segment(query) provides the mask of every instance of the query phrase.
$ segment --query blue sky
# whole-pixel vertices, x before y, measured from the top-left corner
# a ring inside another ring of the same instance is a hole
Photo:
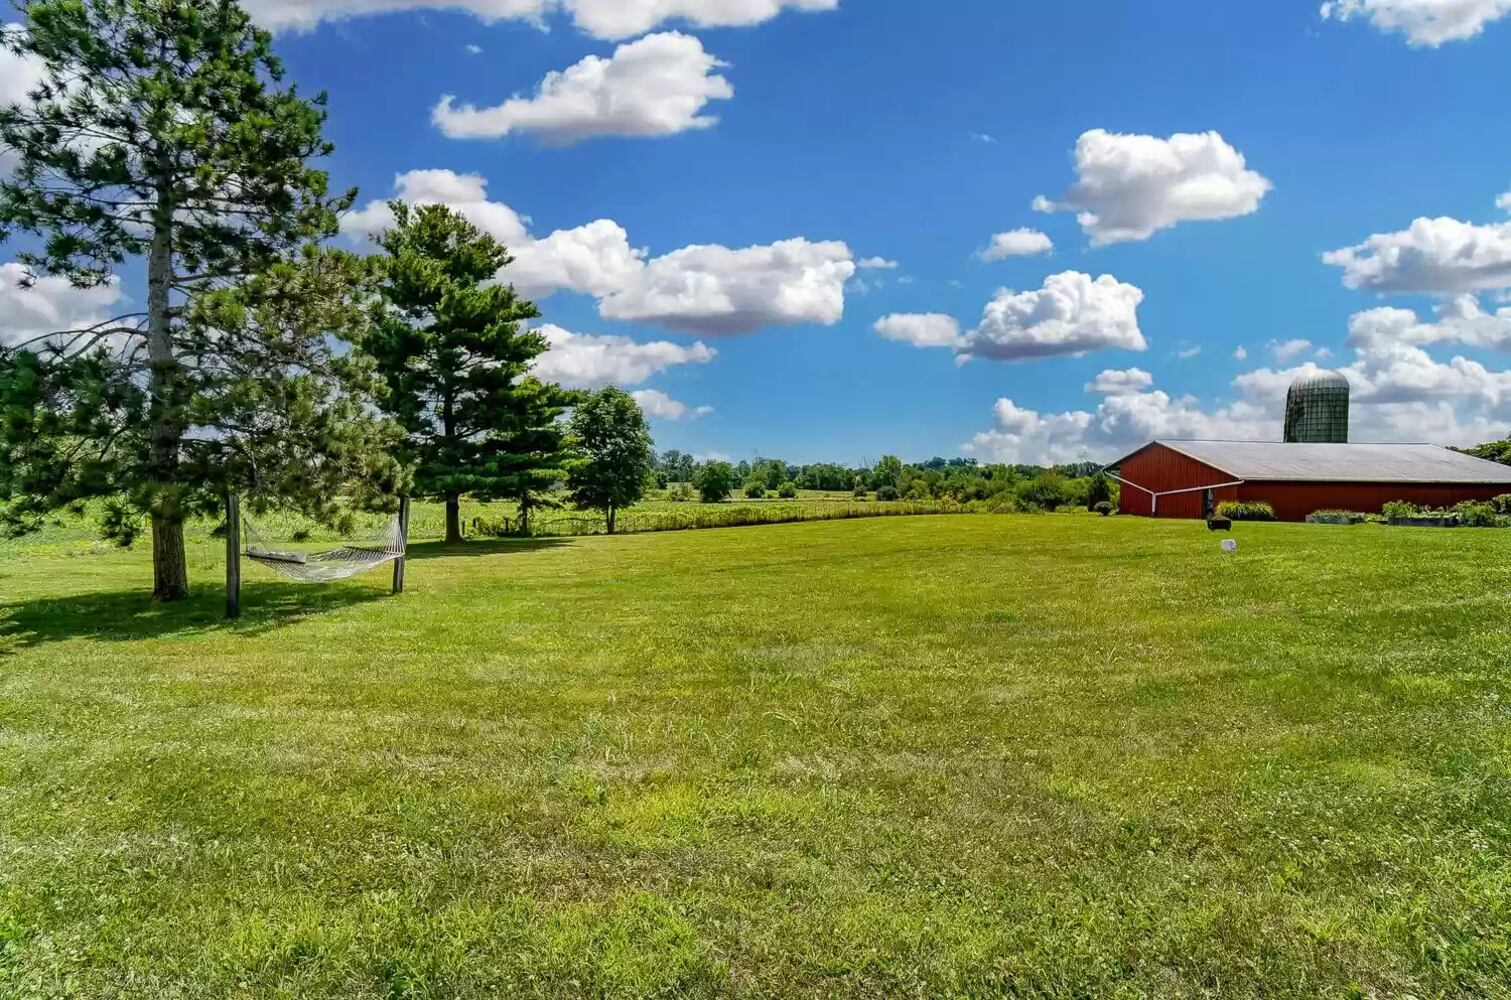
[[[1433,21],[1430,0],[1350,0],[1323,13],[1312,0],[1239,5],[1204,2],[1031,4],[964,0],[942,5],[892,0],[501,0],[467,0],[456,8],[404,0],[259,0],[248,7],[279,30],[278,48],[302,89],[330,91],[333,180],[363,191],[346,239],[359,247],[404,173],[411,195],[465,202],[500,235],[528,244],[526,276],[561,347],[555,371],[586,385],[613,379],[647,396],[659,447],[742,458],[761,453],[806,460],[966,454],[1009,461],[1108,457],[1151,436],[1260,438],[1279,434],[1277,395],[1298,368],[1335,365],[1355,382],[1357,438],[1459,442],[1506,436],[1511,394],[1504,349],[1511,346],[1511,213],[1511,145],[1503,110],[1511,74],[1511,7],[1503,0],[1461,4],[1458,22]],[[533,100],[547,74],[618,53],[643,71],[579,79],[595,106]],[[1049,237],[1052,252],[981,260],[993,235],[1027,227]],[[1098,239],[1120,212],[1154,229]],[[603,18],[635,9],[645,17],[605,27]],[[1103,224],[1078,225],[1077,212],[1100,212]],[[1037,195],[1067,210],[1034,212]],[[710,244],[730,253],[678,253]],[[434,114],[449,93],[452,115]],[[872,257],[897,266],[859,268]]]

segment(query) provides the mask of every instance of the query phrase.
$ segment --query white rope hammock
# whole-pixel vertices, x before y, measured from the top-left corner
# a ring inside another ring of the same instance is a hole
[[[406,543],[400,517],[395,516],[370,544],[350,544],[325,552],[314,554],[272,546],[250,520],[243,518],[246,537],[245,556],[285,578],[298,583],[323,584],[350,578],[406,556]]]

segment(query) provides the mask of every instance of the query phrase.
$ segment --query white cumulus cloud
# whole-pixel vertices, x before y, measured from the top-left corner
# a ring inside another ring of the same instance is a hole
[[[834,241],[816,242],[799,237],[735,250],[721,245],[692,245],[649,260],[647,252],[631,246],[627,232],[613,220],[600,220],[538,238],[529,232],[529,219],[502,203],[488,200],[485,179],[444,170],[422,170],[400,175],[396,180],[396,196],[416,204],[446,204],[507,245],[517,260],[499,274],[528,298],[540,299],[562,289],[594,296],[604,318],[656,323],[674,331],[713,334],[749,333],[770,325],[835,324],[843,317],[845,286],[858,268],[846,243]],[[386,202],[375,201],[343,218],[342,231],[353,240],[371,239],[394,221]]]
[[[1086,391],[1106,395],[1117,395],[1140,391],[1152,387],[1154,383],[1153,375],[1146,371],[1136,367],[1122,370],[1104,370],[1091,382],[1085,386]]]
[[[1324,253],[1323,262],[1342,268],[1346,287],[1389,293],[1453,294],[1511,287],[1511,222],[1477,225],[1446,217],[1416,219],[1405,231],[1371,235],[1360,244]]]
[[[1464,295],[1446,301],[1438,307],[1439,318],[1434,322],[1424,322],[1415,311],[1400,308],[1382,307],[1357,313],[1349,320],[1350,346],[1367,351],[1399,346],[1455,343],[1511,352],[1511,306],[1492,313],[1485,311],[1476,297]]]
[[[986,307],[979,325],[964,336],[960,354],[1008,361],[1113,348],[1141,351],[1148,348],[1138,324],[1137,310],[1145,295],[1140,289],[1106,274],[1094,279],[1084,273],[1069,271],[1048,277],[1040,290],[1020,292],[1002,288]]]
[[[431,113],[434,122],[447,137],[462,139],[498,138],[514,133],[533,133],[549,144],[563,145],[598,136],[655,137],[711,127],[719,119],[704,113],[709,101],[732,99],[734,91],[727,79],[713,72],[724,64],[705,51],[698,38],[675,31],[646,36],[618,47],[610,59],[590,55],[568,69],[548,74],[531,97],[514,97],[494,107],[457,106],[454,96],[445,95]]]
[[[640,390],[630,393],[648,416],[654,419],[664,419],[674,421],[686,419],[697,419],[712,414],[715,409],[711,406],[702,406],[692,407],[658,390]]]
[[[1310,350],[1313,346],[1311,341],[1303,338],[1294,338],[1283,341],[1272,340],[1266,345],[1277,361],[1285,363]]]
[[[18,54],[0,46],[0,106],[25,103],[30,92],[43,81],[45,72],[42,62],[29,55]],[[0,176],[7,175],[17,161],[16,156],[9,148],[0,148]]]
[[[910,344],[920,347],[957,347],[961,340],[959,323],[951,316],[936,313],[916,314],[897,313],[883,317],[874,324],[874,330],[886,339]]]
[[[458,10],[485,21],[518,20],[545,26],[548,16],[559,11],[569,15],[583,32],[602,39],[615,40],[643,34],[667,22],[684,22],[700,28],[749,26],[765,22],[785,10],[824,11],[837,9],[840,0],[243,0],[243,6],[262,24],[273,29],[308,30],[323,22],[415,10]]]
[[[1096,245],[1142,240],[1182,222],[1229,219],[1254,213],[1272,186],[1268,179],[1247,167],[1245,157],[1216,131],[1196,134],[1178,133],[1164,139],[1152,135],[1122,134],[1096,129],[1084,133],[1077,142],[1075,157],[1078,179],[1057,203],[1041,195],[1033,202],[1037,211],[1075,211],[1080,225]]]
[[[595,296],[610,294],[635,278],[644,266],[645,251],[631,247],[626,229],[611,220],[598,220],[566,230],[558,230],[543,238],[522,243],[514,250],[515,262],[504,271],[505,276],[522,294],[534,299],[544,298],[559,290],[572,290]]]
[[[73,287],[65,277],[40,276],[27,288],[27,269],[17,262],[0,263],[0,347],[13,347],[53,333],[86,328],[111,318],[111,311],[123,298],[119,283],[114,281],[99,287],[83,289]]]
[[[551,323],[538,328],[551,348],[537,359],[534,370],[541,378],[575,389],[596,389],[611,385],[627,386],[639,384],[675,366],[710,363],[718,353],[701,342],[685,345],[665,341],[637,342],[627,337],[590,335],[572,332]]]
[[[1377,29],[1403,34],[1411,45],[1435,47],[1447,42],[1471,38],[1480,34],[1486,25],[1511,13],[1511,0],[1327,0],[1321,7],[1322,16],[1344,21],[1357,17],[1367,18]]]
[[[774,18],[785,10],[815,12],[836,10],[841,0],[565,0],[565,6],[571,10],[579,27],[596,37],[614,39],[640,35],[666,22],[684,22],[700,28],[752,26]]]
[[[486,179],[476,174],[459,174],[446,169],[414,170],[395,177],[395,197],[413,205],[446,205],[506,246],[516,261],[501,272],[502,279],[512,283],[521,294],[532,299],[544,298],[559,290],[571,290],[600,296],[620,286],[642,267],[645,251],[630,247],[627,231],[611,220],[598,220],[572,229],[558,230],[538,240],[529,232],[529,220],[504,203],[488,200]],[[343,217],[341,231],[354,240],[371,240],[393,224],[393,214],[385,200],[375,200]]]
[[[1040,231],[1028,228],[1019,228],[1013,230],[994,234],[989,245],[977,253],[979,258],[988,262],[997,261],[1016,256],[1030,256],[1047,253],[1053,250],[1053,242],[1048,235]]]
[[[629,283],[601,300],[600,311],[605,318],[656,323],[669,329],[716,335],[748,333],[771,325],[836,324],[844,314],[844,285],[857,271],[848,246],[841,242],[813,242],[801,237],[764,245],[735,249],[717,245],[692,245],[651,260]]]
[[[396,176],[394,197],[414,205],[446,205],[482,230],[512,249],[529,240],[527,219],[505,204],[488,200],[487,181],[479,175],[458,173],[442,169],[413,170]],[[394,218],[386,200],[373,200],[361,209],[348,213],[341,221],[342,232],[355,239],[373,238],[393,224]]]

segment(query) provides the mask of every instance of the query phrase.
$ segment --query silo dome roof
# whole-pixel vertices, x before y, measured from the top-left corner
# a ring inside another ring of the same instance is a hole
[[[1349,390],[1350,384],[1346,377],[1337,371],[1327,370],[1300,376],[1291,384],[1291,390],[1300,390],[1324,388],[1341,389]]]

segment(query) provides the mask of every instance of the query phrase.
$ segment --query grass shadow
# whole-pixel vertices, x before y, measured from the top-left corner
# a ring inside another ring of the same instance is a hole
[[[108,641],[172,638],[213,633],[254,637],[327,613],[389,597],[389,589],[362,585],[309,587],[292,583],[245,583],[242,592],[242,618],[226,620],[224,587],[199,587],[189,599],[171,604],[155,603],[144,589],[92,593],[0,603],[0,654],[43,644],[81,638]]]
[[[409,545],[407,549],[407,560],[422,560],[444,558],[500,556],[560,548],[572,544],[573,539],[562,537],[541,537],[516,539],[493,539],[463,542],[459,544],[449,544],[442,542],[431,542]]]

